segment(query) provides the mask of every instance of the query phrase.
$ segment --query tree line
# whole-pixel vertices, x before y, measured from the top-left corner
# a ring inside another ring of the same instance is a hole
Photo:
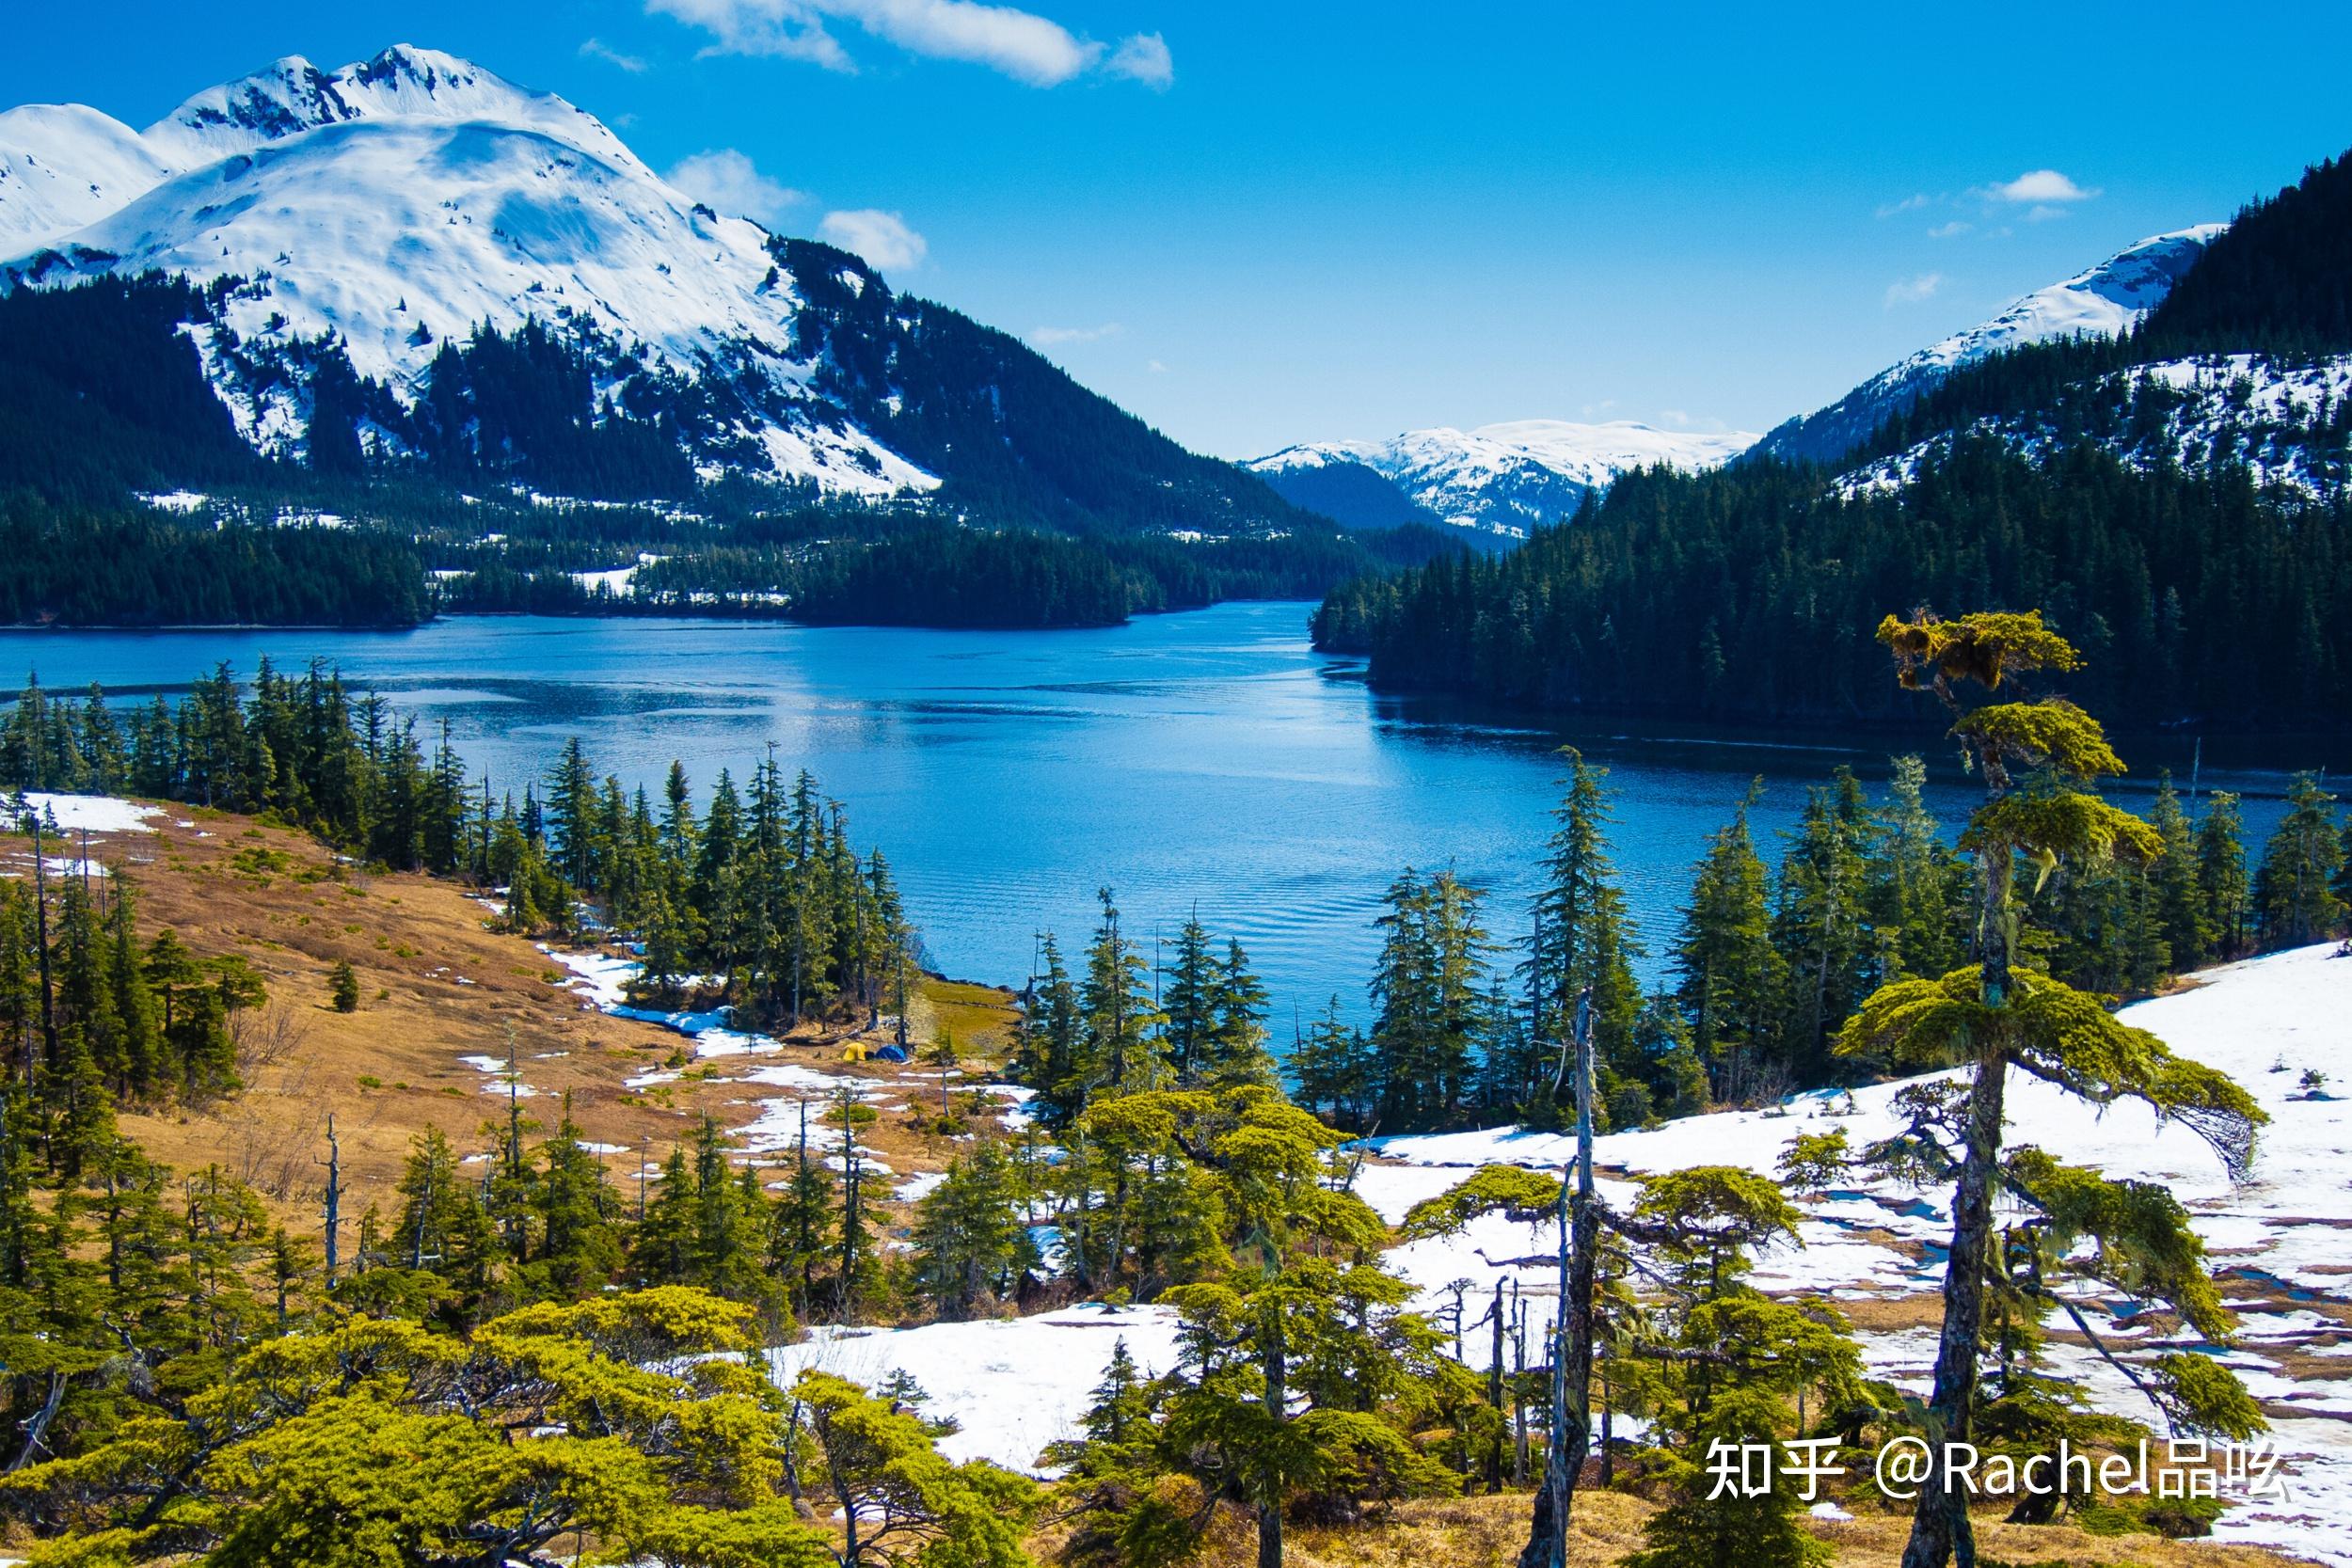
[[[1345,1127],[1391,1132],[1518,1122],[1553,1126],[1565,1113],[1555,1064],[1577,999],[1586,999],[1597,1054],[1598,1125],[1622,1130],[1724,1105],[1772,1104],[1794,1089],[1867,1083],[1889,1065],[1836,1047],[1839,1030],[1867,995],[1903,977],[1944,974],[1972,951],[1977,918],[1966,849],[1924,804],[1921,760],[1897,757],[1883,795],[1874,801],[1850,768],[1810,790],[1799,819],[1769,862],[1743,804],[1709,839],[1674,927],[1653,950],[1630,923],[1610,853],[1612,809],[1605,770],[1571,750],[1541,885],[1515,943],[1496,938],[1486,895],[1450,873],[1406,870],[1387,891],[1369,1027],[1349,1027],[1338,996],[1293,1045],[1286,1061],[1298,1101]],[[2142,860],[2089,858],[2053,866],[2014,897],[2022,950],[2054,978],[2099,995],[2146,997],[2173,974],[2265,950],[2321,942],[2342,931],[2352,908],[2352,824],[2313,772],[2292,780],[2288,812],[2265,843],[2249,852],[2236,796],[2217,791],[2190,810],[2167,776],[2156,790],[2151,820],[2164,852]],[[1645,993],[1634,959],[1653,952],[1665,959],[1666,978]]]
[[[1453,691],[1549,711],[1638,711],[1737,722],[1792,718],[1883,724],[1899,713],[1857,627],[1882,603],[2037,606],[2094,657],[2074,685],[2075,696],[2140,727],[2189,720],[2241,728],[2324,729],[2352,717],[2340,628],[2352,621],[2352,501],[2265,492],[2240,468],[2137,470],[2090,444],[2067,448],[2040,462],[1982,436],[1928,453],[1899,488],[1843,488],[1817,470],[1761,461],[1698,475],[1655,470],[1626,475],[1566,524],[1537,531],[1523,548],[1502,558],[1455,558],[1342,586],[1324,600],[1312,622],[1318,647],[1367,655],[1375,686]]]

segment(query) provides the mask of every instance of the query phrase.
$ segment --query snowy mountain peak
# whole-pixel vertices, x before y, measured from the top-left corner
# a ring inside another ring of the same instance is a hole
[[[1948,369],[2006,349],[2073,336],[2114,337],[2130,329],[2163,299],[2227,225],[2213,222],[2145,239],[2071,277],[2021,297],[1994,318],[1922,350],[1885,373],[1894,374],[1907,367],[1933,365]]]
[[[1545,419],[1492,423],[1468,431],[1441,427],[1407,432],[1380,442],[1341,441],[1295,445],[1248,464],[1297,504],[1327,510],[1348,504],[1333,482],[1349,467],[1369,470],[1430,516],[1451,525],[1512,536],[1572,514],[1589,491],[1604,488],[1624,471],[1659,465],[1694,469],[1720,466],[1757,439],[1752,434],[1668,431],[1629,420],[1593,424]]]
[[[371,57],[326,73],[300,55],[288,55],[250,74],[197,93],[142,134],[142,138],[168,166],[184,170],[334,124],[360,119],[498,123],[541,131],[641,170],[644,168],[600,122],[555,94],[531,91],[451,54],[399,43]]]
[[[301,455],[310,414],[304,373],[325,341],[406,406],[423,396],[441,343],[485,326],[509,334],[534,321],[595,362],[600,395],[646,372],[688,381],[714,373],[757,412],[713,435],[712,468],[738,463],[829,491],[878,497],[933,488],[939,481],[832,407],[815,386],[821,364],[800,334],[801,296],[770,233],[748,219],[716,216],[660,180],[592,115],[450,55],[402,44],[329,72],[296,55],[196,94],[143,133],[82,105],[21,107],[0,119],[0,291],[152,272],[237,284],[217,293],[211,326],[189,333],[240,430],[262,451]]]
[[[2227,225],[2208,223],[2144,239],[2074,276],[2020,297],[1994,317],[1916,352],[1865,382],[1833,404],[1776,427],[1756,445],[1758,453],[1801,460],[1836,461],[1870,436],[1888,416],[1904,410],[1956,368],[2009,349],[2076,336],[2114,337],[2131,329],[2170,292]]]

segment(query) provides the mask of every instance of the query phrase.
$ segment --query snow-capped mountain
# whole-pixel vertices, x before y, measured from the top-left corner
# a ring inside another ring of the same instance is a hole
[[[1408,432],[1383,441],[1318,442],[1292,446],[1247,464],[1296,504],[1316,507],[1358,526],[1378,526],[1395,519],[1338,514],[1336,505],[1366,506],[1379,497],[1354,469],[1379,477],[1390,490],[1424,515],[1447,524],[1511,537],[1573,514],[1586,494],[1631,469],[1660,465],[1696,469],[1725,463],[1757,439],[1752,434],[1666,431],[1629,420],[1597,424],[1529,419],[1486,425],[1466,432],[1444,427]]]
[[[2134,326],[2165,297],[2227,225],[2205,224],[2145,239],[2077,275],[2023,296],[1992,319],[1947,338],[1902,359],[1826,407],[1778,425],[1755,445],[1756,454],[1834,463],[1869,436],[1887,417],[1905,409],[1956,368],[2007,349],[2074,336],[2115,337]]]
[[[119,359],[178,375],[184,339],[244,440],[266,455],[346,470],[410,465],[479,484],[485,477],[580,496],[628,499],[735,477],[793,482],[835,499],[919,500],[1034,526],[1276,532],[1301,518],[1256,478],[1168,442],[1009,338],[946,309],[897,292],[857,256],[711,210],[665,182],[590,113],[446,54],[403,45],[333,71],[294,57],[199,93],[141,132],[82,105],[30,105],[0,115],[0,294],[104,280],[120,294]],[[101,448],[141,409],[93,409],[70,430]],[[119,375],[49,398],[104,400]],[[152,272],[183,280],[164,294],[135,279]]]
[[[444,54],[402,45],[329,73],[295,56],[198,94],[140,134],[81,106],[20,108],[0,119],[9,182],[0,185],[0,230],[19,254],[2,269],[5,283],[55,286],[105,274],[239,278],[196,340],[208,372],[247,437],[266,452],[299,454],[308,419],[302,380],[279,374],[271,353],[332,335],[355,371],[413,404],[442,339],[485,325],[508,332],[535,318],[596,355],[609,387],[644,369],[760,382],[762,417],[728,433],[757,444],[775,477],[809,481],[827,492],[879,496],[932,488],[938,481],[857,427],[812,410],[814,361],[798,348],[794,320],[804,302],[780,274],[768,232],[750,220],[715,214],[664,183],[591,114]]]

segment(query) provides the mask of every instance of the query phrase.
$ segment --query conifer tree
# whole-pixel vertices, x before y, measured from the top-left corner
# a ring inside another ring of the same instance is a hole
[[[1037,1264],[1036,1249],[1021,1221],[1012,1174],[1005,1154],[996,1144],[984,1144],[951,1163],[939,1185],[921,1201],[914,1233],[920,1284],[945,1319],[963,1319],[1010,1296],[1022,1275]]]
[[[1209,990],[1210,1027],[1206,1039],[1208,1050],[1202,1083],[1210,1088],[1275,1081],[1275,1068],[1267,1047],[1268,1035],[1264,1021],[1268,995],[1237,939],[1228,939],[1223,960],[1214,962]]]
[[[2196,835],[2168,770],[2162,773],[2149,820],[2164,845],[2162,854],[2149,869],[2156,930],[2164,943],[2172,967],[2185,970],[2201,967],[2215,956],[2216,940],[2211,914],[2200,885]]]
[[[1867,869],[1878,835],[1853,772],[1841,765],[1831,786],[1812,789],[1782,864],[1773,920],[1774,943],[1788,974],[1782,1064],[1804,1082],[1817,1082],[1826,1073],[1829,1037],[1869,988],[1874,973],[1874,943],[1867,923]]]
[[[2225,791],[2211,796],[2198,823],[2196,838],[2196,877],[2200,902],[2211,926],[2214,956],[2224,959],[2238,957],[2247,950],[2252,912],[2250,885],[2247,872],[2238,797]]]
[[[347,960],[339,960],[330,974],[329,998],[335,1010],[342,1013],[352,1013],[358,1009],[360,1002],[360,991],[355,971]]]
[[[1062,1087],[1057,1098],[1066,1104],[1082,1104],[1093,1093],[1123,1094],[1160,1085],[1162,1069],[1155,1028],[1158,1020],[1147,982],[1148,969],[1136,944],[1125,936],[1110,888],[1098,890],[1103,915],[1088,954],[1087,971],[1078,991],[1078,1031],[1073,1066],[1074,1085]]]
[[[1717,1093],[1733,1100],[1747,1096],[1760,1063],[1778,1053],[1774,1026],[1777,999],[1784,986],[1781,956],[1772,942],[1765,865],[1754,847],[1745,802],[1730,824],[1716,833],[1695,871],[1673,962],[1678,980],[1677,998],[1689,1027],[1691,1045],[1709,1069]]]
[[[805,1318],[812,1310],[818,1269],[833,1256],[833,1240],[837,1206],[835,1183],[819,1152],[812,1149],[808,1121],[809,1101],[802,1101],[793,1165],[779,1199],[771,1209],[768,1255],[770,1273],[787,1285],[793,1314]]]
[[[1883,820],[1885,829],[1872,870],[1872,917],[1881,934],[1878,963],[1884,976],[1945,974],[1962,960],[1967,902],[1965,863],[1946,843],[1936,819],[1925,803],[1926,766],[1916,754],[1894,757]]]
[[[1344,1023],[1340,998],[1335,994],[1329,1000],[1324,1012],[1295,1044],[1287,1063],[1299,1102],[1307,1111],[1341,1127],[1360,1131],[1366,1126],[1365,1110],[1372,1070],[1368,1043],[1360,1033]]]
[[[1880,1053],[1899,1067],[1965,1066],[1966,1098],[1945,1121],[1915,1123],[1915,1136],[1938,1151],[1953,1173],[1953,1234],[1945,1275],[1945,1316],[1927,1418],[1930,1444],[1967,1441],[1974,1420],[1994,1196],[2000,1185],[2003,1088],[2012,1067],[2094,1101],[2137,1097],[2211,1140],[2234,1177],[2250,1164],[2254,1130],[2265,1117],[2249,1096],[2222,1075],[2173,1055],[2155,1037],[2115,1021],[2092,997],[2016,966],[2016,869],[2021,859],[2044,878],[2062,862],[2091,864],[2119,854],[2147,859],[2163,847],[2153,829],[2099,800],[2089,785],[2123,768],[2095,720],[2063,698],[1968,703],[1962,682],[1999,696],[2004,683],[2042,671],[2071,672],[2081,662],[2072,645],[2043,626],[2039,614],[1973,614],[1947,622],[1922,612],[1907,622],[1888,615],[1879,629],[1906,689],[1931,690],[1953,716],[1953,731],[1988,791],[1961,843],[1978,863],[1979,962],[1938,979],[1899,979],[1874,993],[1840,1034],[1840,1050]],[[1974,1560],[1963,1489],[1945,1486],[1939,1459],[1920,1493],[1904,1568],[1940,1568],[1956,1552]]]
[[[2300,945],[2331,937],[2343,920],[2345,907],[2335,887],[2343,869],[2343,847],[2332,809],[2336,799],[2322,788],[2315,773],[2296,774],[2288,796],[2288,811],[2265,846],[2252,895],[2265,943],[2274,947]]]

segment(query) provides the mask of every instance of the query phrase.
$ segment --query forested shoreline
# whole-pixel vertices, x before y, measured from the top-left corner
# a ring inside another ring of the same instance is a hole
[[[2139,472],[2087,444],[2037,462],[1986,437],[1926,455],[1899,487],[1844,489],[1817,469],[1761,461],[1693,476],[1659,469],[1629,476],[1506,558],[1452,560],[1346,585],[1325,599],[1312,623],[1318,648],[1367,655],[1375,686],[1452,691],[1537,711],[1654,714],[1748,725],[1787,720],[1885,726],[1902,716],[1858,626],[1877,605],[2035,604],[2093,657],[2068,689],[2129,728],[2191,723],[2239,730],[2321,730],[2352,721],[2341,626],[2352,624],[2352,503],[2262,490],[2243,470]]]

